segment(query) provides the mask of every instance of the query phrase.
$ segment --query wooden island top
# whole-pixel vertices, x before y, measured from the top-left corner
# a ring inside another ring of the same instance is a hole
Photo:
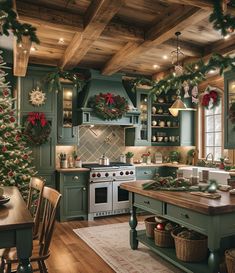
[[[211,199],[190,194],[190,192],[168,191],[144,190],[142,188],[142,184],[152,180],[138,180],[134,182],[126,182],[121,184],[121,188],[126,190],[132,192],[171,204],[188,209],[199,212],[203,214],[212,215],[219,215],[219,214],[235,212],[235,195],[232,195],[228,192],[217,191],[221,194],[221,199]]]

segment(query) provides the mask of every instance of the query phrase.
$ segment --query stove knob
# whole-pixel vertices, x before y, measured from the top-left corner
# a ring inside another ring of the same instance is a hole
[[[108,177],[109,175],[109,173],[105,173],[105,176]]]
[[[129,171],[125,171],[127,172],[124,174],[129,175]]]
[[[97,177],[101,177],[101,174],[99,173],[98,172]]]
[[[133,171],[130,171],[130,174],[133,175]]]
[[[113,176],[116,176],[116,173],[113,173]]]
[[[92,177],[96,177],[96,174],[94,173],[93,172]]]
[[[125,174],[121,171],[120,174],[121,175]]]

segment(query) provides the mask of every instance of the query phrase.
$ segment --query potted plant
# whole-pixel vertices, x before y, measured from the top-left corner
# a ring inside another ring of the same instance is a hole
[[[176,151],[171,151],[169,155],[170,161],[171,162],[173,163],[176,162],[178,163],[180,158],[180,152]]]
[[[125,154],[126,158],[126,162],[130,164],[133,164],[133,159],[134,153],[130,152],[128,152]]]

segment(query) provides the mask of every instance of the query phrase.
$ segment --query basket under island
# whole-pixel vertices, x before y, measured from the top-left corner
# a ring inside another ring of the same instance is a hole
[[[138,240],[147,246],[159,255],[186,272],[191,273],[215,273],[219,272],[219,265],[223,254],[221,250],[221,240],[230,236],[235,236],[235,196],[231,195],[227,192],[218,191],[221,195],[221,199],[210,199],[190,194],[189,192],[162,191],[146,190],[142,190],[142,184],[149,181],[144,180],[140,181],[122,183],[121,188],[129,191],[131,204],[130,229],[130,245],[132,249],[138,249]],[[177,259],[174,248],[165,248],[157,247],[152,239],[147,238],[145,232],[136,230],[137,224],[136,209],[138,208],[163,217],[169,220],[208,236],[208,248],[209,250],[208,259],[199,263],[193,263],[183,262]]]

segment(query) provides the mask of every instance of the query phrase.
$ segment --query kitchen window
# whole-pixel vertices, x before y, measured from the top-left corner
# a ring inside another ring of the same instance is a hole
[[[222,99],[221,97],[219,104],[215,107],[212,109],[207,109],[205,108],[200,110],[201,122],[201,126],[199,126],[201,134],[200,133],[201,139],[201,146],[200,144],[201,150],[201,156],[205,158],[210,152],[213,156],[215,161],[219,161],[222,156],[223,158],[223,154],[222,150],[223,146],[223,126],[222,119],[223,121],[222,106]],[[211,157],[207,158],[211,160]]]

